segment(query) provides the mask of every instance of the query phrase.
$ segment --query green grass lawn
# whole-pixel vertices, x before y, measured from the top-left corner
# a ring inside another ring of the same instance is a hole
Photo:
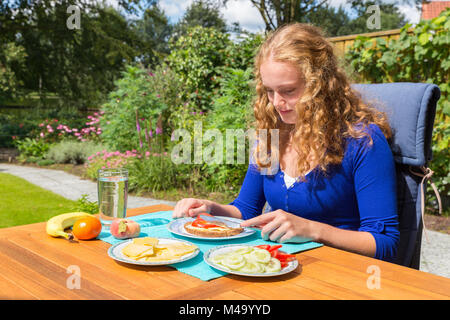
[[[76,201],[69,200],[52,192],[48,191],[30,183],[25,180],[9,174],[4,173],[0,173],[0,228],[27,224],[46,221],[51,217],[66,212],[72,212],[76,205]]]

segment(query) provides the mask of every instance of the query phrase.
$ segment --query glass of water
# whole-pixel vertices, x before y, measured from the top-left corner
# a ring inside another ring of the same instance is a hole
[[[115,218],[125,218],[126,216],[128,189],[128,170],[119,168],[98,169],[98,202],[100,214],[100,220],[103,226],[109,227],[112,222]]]

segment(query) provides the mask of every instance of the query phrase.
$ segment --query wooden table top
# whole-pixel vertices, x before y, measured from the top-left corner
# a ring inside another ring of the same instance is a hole
[[[229,275],[208,281],[203,281],[166,266],[149,267],[128,265],[117,262],[107,255],[108,243],[98,240],[71,242],[61,238],[53,238],[45,233],[45,222],[21,226],[0,229],[0,299],[68,299],[72,300],[83,299],[130,299],[199,300],[204,299],[229,300],[356,299],[450,299],[450,279],[366,257],[325,246],[296,254],[300,266],[293,272],[275,278],[254,278]],[[128,216],[173,209],[165,204],[128,210]],[[80,276],[75,280],[74,275]]]

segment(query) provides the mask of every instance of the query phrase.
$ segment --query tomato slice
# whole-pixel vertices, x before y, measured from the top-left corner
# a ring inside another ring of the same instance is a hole
[[[203,219],[199,217],[197,217],[197,219],[192,222],[192,226],[200,228],[208,228],[219,227],[219,226],[208,222]]]

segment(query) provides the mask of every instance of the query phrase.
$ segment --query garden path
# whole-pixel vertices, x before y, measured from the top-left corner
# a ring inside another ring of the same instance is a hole
[[[0,172],[7,173],[20,177],[36,185],[72,200],[80,199],[83,194],[87,194],[90,201],[97,201],[97,187],[96,183],[89,180],[84,180],[78,177],[59,170],[46,169],[0,163]],[[424,233],[422,238],[421,259],[420,270],[426,272],[450,278],[450,235],[438,232],[427,230],[427,238]],[[128,207],[132,208],[157,204],[162,203],[174,206],[176,202],[147,198],[141,197],[129,196],[128,201]]]

